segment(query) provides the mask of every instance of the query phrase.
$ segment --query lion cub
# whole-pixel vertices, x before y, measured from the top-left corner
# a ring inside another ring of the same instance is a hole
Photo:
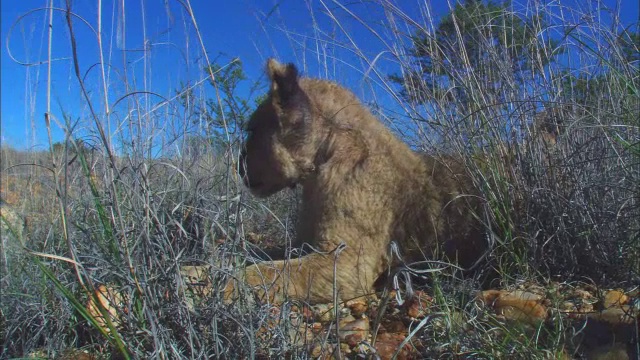
[[[294,64],[284,65],[271,58],[267,63],[267,73],[271,83],[268,97],[260,104],[248,123],[246,144],[241,155],[240,175],[253,194],[264,198],[285,188],[301,185],[303,189],[301,212],[297,232],[297,243],[309,243],[317,252],[289,261],[268,261],[247,267],[245,280],[259,294],[271,301],[280,302],[287,298],[304,300],[312,303],[331,302],[335,290],[341,300],[372,294],[375,280],[397,261],[390,255],[390,243],[395,241],[406,263],[443,256],[464,266],[471,264],[482,252],[484,241],[480,224],[473,215],[481,205],[478,197],[469,195],[471,191],[470,182],[461,165],[452,160],[443,161],[413,152],[361,104],[353,93],[333,82],[300,77]],[[234,292],[234,284],[230,283],[225,290],[225,298],[230,299]]]

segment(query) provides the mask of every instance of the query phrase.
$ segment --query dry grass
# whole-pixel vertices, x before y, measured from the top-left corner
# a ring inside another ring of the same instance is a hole
[[[249,233],[260,234],[266,243],[280,243],[292,238],[297,200],[295,193],[282,194],[265,202],[248,197],[235,173],[241,137],[239,127],[251,108],[253,98],[244,103],[219,77],[235,60],[211,68],[207,57],[197,66],[201,78],[187,83],[176,96],[158,101],[153,88],[136,88],[131,73],[114,81],[104,61],[95,83],[89,83],[79,64],[82,49],[72,48],[72,60],[78,76],[70,81],[79,86],[89,113],[81,128],[66,116],[58,120],[48,108],[47,126],[64,128],[68,139],[44,152],[1,149],[1,193],[5,208],[19,214],[24,221],[5,220],[9,210],[2,210],[2,359],[25,355],[41,348],[51,357],[65,349],[79,347],[124,358],[254,358],[261,354],[306,358],[311,355],[283,320],[270,337],[256,335],[269,318],[269,309],[246,300],[226,307],[215,292],[208,301],[189,310],[180,275],[180,266],[208,264],[214,290],[260,253],[249,240]],[[360,70],[371,99],[383,99],[371,107],[417,149],[462,155],[488,201],[494,247],[487,263],[499,269],[503,285],[557,277],[568,280],[583,279],[605,286],[629,288],[640,280],[640,128],[637,117],[640,104],[639,61],[626,57],[620,38],[623,28],[599,22],[592,10],[530,2],[522,9],[510,9],[508,16],[547,15],[547,22],[532,21],[530,31],[540,35],[527,47],[531,68],[516,74],[509,59],[489,38],[477,37],[475,45],[487,56],[477,63],[462,55],[455,60],[440,58],[435,65],[449,80],[450,92],[435,91],[418,75],[421,66],[409,51],[412,35],[425,35],[424,50],[433,53],[446,48],[461,55],[469,52],[463,43],[442,43],[435,35],[436,23],[428,7],[412,14],[384,0],[369,4],[309,4],[310,15],[327,19],[332,33],[316,22],[311,43],[292,32],[285,32],[293,44],[304,44],[298,52],[314,60],[325,75],[341,66]],[[425,354],[453,358],[463,353],[476,358],[506,358],[527,352],[533,358],[557,358],[570,337],[564,323],[530,329],[503,328],[470,302],[476,283],[458,281],[453,275],[441,272],[427,275],[437,315],[417,325],[411,336],[431,339]],[[83,307],[98,284],[108,284],[122,291],[121,326],[105,332]],[[349,35],[347,24],[356,24],[380,40],[380,48],[372,52]],[[56,10],[66,23],[68,33],[50,33],[51,38],[75,39],[79,19]],[[566,86],[571,74],[599,80],[596,91],[585,97],[577,80]],[[369,24],[361,10],[368,7],[387,15],[385,24]],[[404,94],[384,69],[392,63],[396,77],[410,82]],[[115,105],[107,101],[112,81],[124,89]],[[186,0],[183,10],[190,29],[199,19]],[[204,55],[203,34],[198,31],[188,39]],[[551,63],[537,61],[563,49],[562,61]],[[540,139],[543,126],[554,131],[553,145]],[[122,124],[117,133],[108,133],[115,121]],[[459,39],[466,35],[459,26],[452,31]],[[496,32],[509,38],[507,25]],[[111,55],[97,39],[101,54]],[[50,82],[44,95],[50,103]],[[449,96],[463,93],[467,100]],[[469,324],[461,324],[462,312]],[[479,23],[478,34],[486,33]]]

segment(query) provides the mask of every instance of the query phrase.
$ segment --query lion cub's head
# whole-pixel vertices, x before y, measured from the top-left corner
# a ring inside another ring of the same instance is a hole
[[[247,133],[246,140],[240,159],[240,173],[247,187],[257,196],[266,197],[288,187],[293,187],[315,170],[314,162],[320,130],[316,114],[311,105],[311,101],[301,86],[298,71],[293,64],[281,64],[271,58],[267,63],[267,73],[271,83],[269,94],[252,115],[245,129]]]

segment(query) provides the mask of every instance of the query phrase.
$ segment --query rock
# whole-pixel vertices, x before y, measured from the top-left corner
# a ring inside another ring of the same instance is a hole
[[[581,313],[586,314],[584,313],[589,313],[593,312],[595,308],[594,309],[593,303],[582,303],[578,305],[578,312]]]
[[[630,298],[620,290],[611,290],[605,294],[603,302],[603,306],[605,309],[613,307],[619,307],[628,303]]]
[[[212,284],[209,276],[210,270],[210,265],[204,265],[202,266],[181,266],[179,271],[181,278],[178,288],[180,293],[184,293],[186,306],[189,311],[194,311],[196,306],[200,304],[205,300],[212,295]]]
[[[366,298],[362,297],[352,300],[346,302],[346,307],[350,309],[352,315],[356,317],[358,317],[364,314],[368,309],[368,302]]]
[[[385,332],[396,333],[403,333],[407,331],[408,330],[407,326],[402,320],[392,319],[384,319],[382,326],[384,327]]]
[[[433,298],[428,295],[422,291],[416,291],[413,297],[406,302],[405,301],[404,307],[406,308],[407,314],[410,318],[414,319],[418,319],[423,318],[429,313],[429,309],[433,302]]]
[[[355,317],[351,315],[349,315],[342,317],[339,321],[339,325],[341,329],[348,324],[353,322],[357,319]]]
[[[322,332],[324,329],[323,325],[319,322],[315,322],[311,324],[310,327],[314,334],[318,334]]]
[[[544,294],[550,289],[548,289],[544,287],[539,284],[532,282],[526,282],[518,286],[518,290],[514,290],[514,292],[522,291],[531,294],[535,294],[539,299],[540,301],[544,296]]]
[[[524,300],[527,300],[536,301],[540,302],[544,300],[544,296],[540,294],[536,293],[534,293],[527,291],[515,290],[508,293],[509,295],[510,296]]]
[[[334,359],[336,350],[336,344],[325,342],[320,343],[316,343],[312,345],[310,352],[311,357],[315,359]]]
[[[305,324],[302,324],[298,326],[291,326],[288,331],[289,339],[292,344],[299,346],[303,346],[312,342],[315,337],[314,329],[312,327]]]
[[[588,291],[581,289],[574,289],[572,296],[576,298],[585,300],[589,300],[594,298],[593,294]]]
[[[384,360],[392,359],[395,353],[398,352],[396,359],[402,360],[414,358],[415,353],[413,347],[407,343],[401,350],[400,347],[401,343],[405,340],[406,336],[405,334],[397,333],[380,333],[377,337],[374,346],[379,357]]]
[[[477,298],[484,304],[493,308],[496,313],[502,316],[507,320],[523,321],[532,324],[539,323],[547,318],[547,309],[540,303],[542,299],[539,295],[521,291],[515,291],[511,292],[504,290],[489,290],[481,292]]]
[[[340,346],[341,352],[343,356],[351,353],[354,352],[350,349],[353,347],[345,343],[341,343]]]
[[[340,341],[345,343],[349,345],[350,347],[354,347],[360,343],[368,338],[369,334],[369,329],[370,327],[368,318],[361,318],[348,322],[342,323],[339,331]]]
[[[335,310],[331,304],[319,304],[313,306],[312,309],[314,316],[314,318],[323,323],[332,322],[335,318]]]
[[[264,235],[253,232],[247,232],[245,235],[247,241],[248,241],[254,244],[259,245],[264,241]]]
[[[268,308],[268,316],[262,325],[258,330],[256,334],[263,339],[267,339],[273,336],[274,330],[280,326],[281,321],[281,317],[280,315],[282,310],[276,306],[272,306]]]
[[[577,311],[577,308],[573,302],[568,301],[564,301],[560,306],[559,311],[565,313],[572,313]]]
[[[104,309],[109,320],[115,328],[119,327],[121,323],[121,312],[125,312],[123,311],[125,297],[113,284],[102,284],[95,288],[93,295],[89,297],[86,307],[88,314],[94,318],[101,329],[108,333],[111,331],[108,325],[107,319],[103,315],[101,308]]]

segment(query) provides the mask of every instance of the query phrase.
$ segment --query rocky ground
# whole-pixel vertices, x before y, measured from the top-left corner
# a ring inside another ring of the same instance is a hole
[[[482,336],[495,336],[497,341],[507,328],[517,328],[525,336],[541,332],[543,327],[553,327],[560,322],[571,325],[564,331],[576,333],[556,358],[623,359],[635,359],[639,356],[637,351],[638,317],[638,293],[626,293],[620,290],[609,290],[605,291],[588,286],[572,286],[566,284],[554,283],[545,286],[526,284],[513,289],[478,292],[473,304],[477,308],[476,315],[486,311],[483,317],[471,318],[469,312],[436,313],[432,311],[433,297],[419,290],[409,299],[402,302],[394,291],[390,293],[386,301],[378,299],[351,300],[337,310],[329,305],[319,305],[308,308],[293,307],[287,317],[292,324],[291,330],[299,334],[299,341],[307,344],[311,355],[318,359],[349,358],[361,358],[372,355],[379,359],[472,358],[483,357],[467,347],[474,337],[473,332],[482,330]],[[452,321],[469,335],[460,337],[459,343],[438,344],[425,337],[427,332],[419,330],[428,326],[432,329],[446,331]],[[280,317],[281,308],[273,308],[274,327]],[[259,336],[271,336],[268,325]],[[485,334],[487,323],[492,323],[493,330]],[[269,358],[268,353],[264,353],[264,358]],[[336,321],[336,315],[341,317]]]
[[[499,346],[494,348],[491,344],[529,341],[532,348],[539,344],[558,351],[549,351],[544,357],[550,359],[638,359],[638,346],[640,294],[638,290],[601,289],[591,285],[553,282],[546,284],[525,283],[509,289],[481,291],[473,294],[464,309],[451,309],[444,311],[442,305],[427,291],[418,290],[409,295],[404,291],[394,291],[367,298],[355,299],[335,307],[331,303],[309,306],[288,303],[282,306],[263,307],[268,314],[257,334],[259,344],[271,344],[279,337],[289,338],[291,347],[296,349],[293,358],[302,351],[312,358],[323,359],[433,359],[520,358],[540,358],[539,354],[513,354],[515,347]],[[190,297],[188,306],[193,310],[210,294],[207,277],[208,268],[189,266],[182,271]],[[110,299],[120,299],[114,291],[103,286],[97,290],[101,296],[97,298],[107,309],[111,309]],[[258,359],[275,358],[268,345],[258,350]],[[97,317],[101,316],[90,301],[88,308],[93,308]],[[486,351],[480,352],[481,346],[487,346]]]

